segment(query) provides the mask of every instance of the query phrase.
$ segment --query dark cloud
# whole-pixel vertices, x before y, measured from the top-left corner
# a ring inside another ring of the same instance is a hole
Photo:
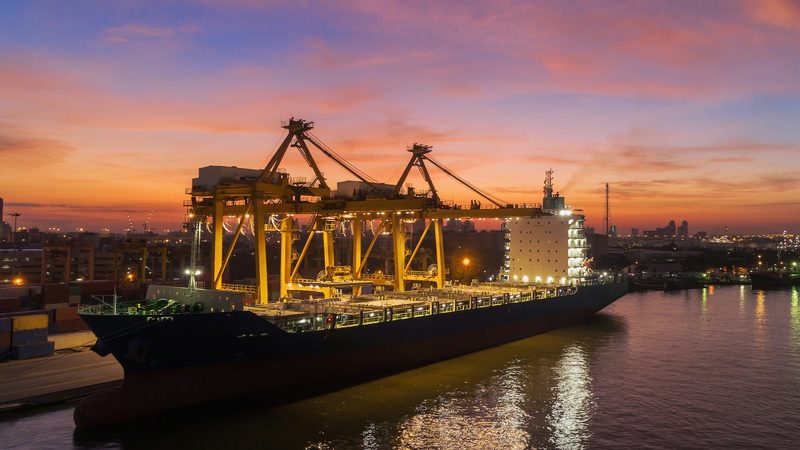
[[[0,167],[10,168],[52,165],[58,163],[76,150],[72,145],[60,140],[44,137],[40,137],[25,133],[22,133],[0,126],[0,159],[3,163]]]

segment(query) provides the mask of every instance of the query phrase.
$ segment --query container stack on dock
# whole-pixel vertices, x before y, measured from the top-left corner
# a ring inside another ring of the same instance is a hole
[[[76,307],[63,308],[53,310],[54,320],[50,327],[50,331],[56,334],[89,330],[87,324],[82,320],[78,314],[78,308]]]
[[[11,340],[12,324],[12,320],[8,318],[0,318],[0,361],[10,355],[11,351]]]
[[[54,343],[47,340],[49,319],[48,314],[37,314],[33,315],[26,315],[14,317],[11,321],[11,342],[12,358],[17,359],[27,359],[44,356],[48,356],[52,354],[54,350]]]
[[[20,311],[30,307],[32,298],[33,295],[38,295],[38,286],[33,287],[29,286],[15,286],[10,285],[0,287],[0,314]]]
[[[21,301],[20,297],[0,297],[0,313],[15,312],[21,310]]]
[[[43,309],[57,309],[70,307],[70,285],[66,283],[59,283],[57,284],[46,284],[42,285],[42,293],[41,291],[42,305]]]

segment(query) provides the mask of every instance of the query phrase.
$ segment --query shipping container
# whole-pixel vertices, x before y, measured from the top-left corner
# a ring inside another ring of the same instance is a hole
[[[10,352],[11,346],[11,335],[12,323],[11,319],[7,318],[0,318],[0,359],[2,359],[6,353]]]
[[[27,285],[19,286],[8,285],[0,287],[0,297],[20,297],[34,295],[38,295],[41,290],[39,285]]]
[[[39,329],[47,329],[49,321],[49,314],[37,314],[33,315],[24,315],[13,317],[12,328],[13,331],[17,331]]]
[[[58,322],[68,320],[80,319],[77,308],[69,307],[71,308],[58,309],[54,311],[55,315],[55,321]]]
[[[45,341],[45,342],[21,345],[14,345],[12,348],[12,358],[20,360],[52,355],[54,351],[54,342]]]
[[[6,331],[4,332],[0,332],[0,355],[4,354],[10,351],[11,345],[11,331]]]
[[[0,318],[0,333],[6,332],[10,333],[12,329],[12,322],[10,318]]]
[[[18,311],[21,307],[21,302],[20,297],[5,297],[0,299],[0,312],[14,312]]]
[[[24,345],[28,344],[46,342],[48,335],[48,329],[37,329],[33,330],[29,330],[11,331],[11,345]]]
[[[59,283],[57,284],[48,284],[42,285],[42,291],[41,295],[43,304],[60,303],[69,303],[70,285],[63,283]]]
[[[65,302],[66,303],[55,303],[47,304],[45,305],[46,309],[52,310],[56,310],[70,308],[70,304]]]
[[[84,331],[89,330],[89,328],[85,321],[79,318],[77,319],[65,320],[56,322],[56,333],[70,333],[80,331]]]

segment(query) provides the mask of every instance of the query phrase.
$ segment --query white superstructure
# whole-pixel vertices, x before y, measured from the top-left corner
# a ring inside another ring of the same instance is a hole
[[[508,218],[504,225],[506,232],[505,263],[501,279],[509,281],[516,281],[536,283],[574,284],[589,271],[585,267],[588,247],[584,231],[584,216],[581,210],[573,210],[566,206],[563,197],[552,194],[552,171],[548,171],[545,181],[543,209],[544,214],[537,217]]]

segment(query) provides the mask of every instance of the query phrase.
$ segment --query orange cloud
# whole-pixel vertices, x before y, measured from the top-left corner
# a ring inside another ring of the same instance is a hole
[[[774,26],[796,31],[800,31],[800,3],[792,0],[746,0],[745,4],[748,10],[756,20]]]

